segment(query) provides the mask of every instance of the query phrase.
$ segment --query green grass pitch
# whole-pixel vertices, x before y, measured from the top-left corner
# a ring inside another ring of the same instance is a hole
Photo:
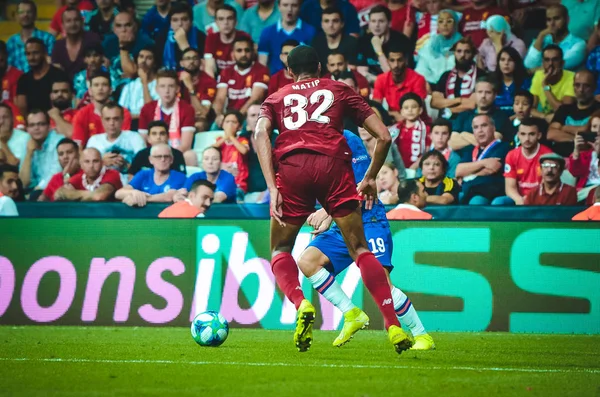
[[[315,342],[309,352],[298,354],[292,344],[292,331],[275,331],[232,329],[228,340],[220,348],[203,348],[195,344],[188,328],[70,327],[41,326],[5,327],[0,327],[0,395],[89,396],[115,395],[198,396],[281,396],[485,396],[585,396],[600,397],[600,336],[542,335],[496,333],[432,333],[437,345],[437,351],[395,353],[383,331],[360,331],[348,345],[341,348],[331,347],[336,332],[315,332]]]

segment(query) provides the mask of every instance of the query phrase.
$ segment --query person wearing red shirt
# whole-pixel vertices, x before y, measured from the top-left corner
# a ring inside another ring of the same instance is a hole
[[[378,5],[385,5],[385,2],[381,0],[348,0],[356,9],[358,14],[359,24],[361,29],[368,25],[369,17],[369,13],[372,8]]]
[[[392,14],[391,23],[391,28],[394,30],[402,33],[408,37],[412,37],[412,31],[414,28],[416,16],[416,11],[409,0],[387,0],[387,5]]]
[[[426,82],[423,76],[411,69],[407,67],[407,64],[409,55],[401,48],[396,46],[392,43],[386,55],[387,60],[391,70],[378,76],[375,82],[373,93],[373,100],[382,103],[385,98],[389,108],[389,113],[398,121],[402,120],[399,103],[401,98],[406,94],[411,92],[416,94],[423,99],[427,96]]]
[[[343,83],[321,78],[319,55],[313,47],[301,45],[292,50],[288,57],[288,67],[295,82],[281,89],[263,102],[255,131],[255,147],[269,191],[271,207],[271,238],[272,255],[271,266],[276,282],[298,311],[294,342],[299,351],[307,351],[312,343],[312,328],[316,315],[315,307],[305,298],[299,283],[299,271],[291,252],[298,234],[304,223],[313,212],[316,200],[335,221],[346,239],[348,251],[360,270],[363,281],[383,315],[390,342],[398,354],[411,347],[413,343],[400,327],[396,316],[390,289],[384,268],[368,247],[364,234],[360,197],[366,198],[365,208],[371,209],[372,201],[376,196],[376,176],[385,160],[391,143],[390,133],[363,98]],[[351,163],[351,150],[342,132],[345,117],[350,117],[354,123],[365,127],[377,140],[376,149],[366,175],[357,187]],[[280,133],[275,142],[275,149],[271,149],[270,135],[276,128]]]
[[[284,68],[273,75],[270,79],[268,89],[268,96],[278,91],[282,87],[293,82],[292,78],[289,74],[287,67],[287,59],[289,52],[300,44],[297,40],[293,39],[288,39],[283,43],[281,48],[280,59],[284,66]]]
[[[467,8],[463,11],[463,16],[460,23],[459,28],[463,36],[470,36],[477,49],[487,37],[487,31],[484,22],[490,17],[494,15],[508,16],[507,10],[494,5],[495,1],[491,0],[471,0],[471,6]]]
[[[52,88],[50,96],[52,107],[48,112],[50,119],[50,128],[55,130],[60,134],[68,138],[71,138],[73,133],[73,120],[77,111],[72,108],[73,96],[73,91],[70,81],[65,79],[56,81],[52,84]]]
[[[80,147],[85,148],[90,137],[94,135],[104,133],[104,128],[102,123],[101,114],[102,107],[110,100],[112,92],[110,76],[108,72],[104,71],[99,71],[89,77],[90,86],[89,90],[92,102],[78,110],[72,122],[73,128],[72,138]],[[130,112],[124,108],[124,118],[122,130],[130,130],[132,118]]]
[[[255,60],[254,45],[251,39],[246,37],[242,37],[234,40],[234,49],[233,54],[236,64],[222,71],[217,82],[217,93],[213,108],[217,116],[217,125],[221,124],[224,112],[226,108],[225,104],[227,101],[227,109],[234,109],[240,111],[244,116],[249,106],[255,102],[262,102],[267,94],[270,72],[268,68]]]
[[[1,85],[0,90],[1,93],[0,102],[5,103],[10,106],[13,112],[14,128],[24,129],[25,124],[24,119],[15,103],[18,81],[23,72],[18,69],[8,65],[8,56],[6,46],[3,42],[0,41],[0,81]]]
[[[204,51],[205,67],[205,71],[213,78],[226,68],[234,65],[235,63],[231,56],[234,40],[243,37],[250,37],[247,33],[236,29],[237,21],[237,15],[236,11],[232,6],[225,4],[218,8],[215,13],[215,20],[218,27],[218,32],[209,33],[207,37]]]
[[[74,141],[68,138],[64,138],[58,142],[56,149],[58,153],[58,158],[62,171],[59,172],[53,175],[37,201],[54,201],[54,196],[57,190],[64,186],[72,177],[78,176],[84,172],[80,169],[79,158],[80,154],[79,147]]]
[[[116,191],[122,187],[121,177],[118,171],[106,168],[103,164],[102,157],[99,151],[94,148],[88,148],[82,151],[80,162],[82,173],[78,173],[70,178],[66,184],[58,189],[54,195],[54,200],[59,201],[92,201],[97,202],[114,200],[114,195]]]
[[[65,5],[59,8],[54,15],[51,21],[49,29],[49,33],[56,37],[60,34],[60,35],[64,36],[66,35],[63,24],[62,17],[65,10],[70,7],[74,7],[80,10],[81,14],[84,19],[86,18],[86,14],[94,10],[94,6],[92,2],[88,0],[67,0]]]
[[[158,120],[163,120],[169,127],[169,145],[174,148],[179,150],[184,153],[184,156],[190,156],[190,154],[186,154],[192,147],[194,135],[196,131],[195,124],[195,112],[193,107],[187,102],[178,97],[180,87],[177,72],[172,70],[160,70],[157,75],[157,83],[156,90],[160,98],[158,101],[153,101],[146,104],[142,107],[140,114],[138,131],[143,134],[148,134],[148,126],[151,121]]]
[[[421,117],[424,109],[422,98],[418,95],[414,93],[408,93],[403,96],[399,102],[401,110],[400,112],[403,120],[390,130],[391,135],[398,133],[395,143],[402,158],[404,165],[408,168],[417,168],[420,157],[429,150],[431,145],[430,128]]]
[[[238,193],[238,200],[248,191],[248,181],[249,173],[248,162],[249,142],[246,137],[238,137],[238,131],[242,128],[243,118],[239,111],[231,110],[224,115],[223,123],[224,137],[219,137],[213,146],[221,151],[221,168],[232,174],[235,178],[236,184],[238,188],[238,192],[241,190],[243,194]]]
[[[336,51],[334,51],[327,57],[327,67],[328,73],[323,77],[327,78],[331,78],[335,80],[339,79],[338,74],[345,71],[351,71],[355,78],[361,96],[368,99],[371,91],[370,84],[366,78],[356,70],[350,69],[347,61],[344,55]]]
[[[538,124],[533,119],[527,118],[520,123],[518,130],[518,137],[521,143],[519,147],[512,150],[506,155],[504,172],[505,184],[505,190],[506,196],[497,197],[492,201],[491,205],[524,205],[524,199],[530,191],[538,188],[541,180],[541,168],[539,162],[541,156],[547,154],[552,153],[552,150],[546,146],[539,143],[541,136],[541,132]]]
[[[577,204],[577,193],[575,188],[561,182],[561,177],[565,167],[565,159],[559,155],[554,153],[551,153],[540,156],[539,161],[542,171],[542,181],[537,189],[533,189],[525,196],[524,205],[544,206],[549,205],[560,205],[573,206]]]

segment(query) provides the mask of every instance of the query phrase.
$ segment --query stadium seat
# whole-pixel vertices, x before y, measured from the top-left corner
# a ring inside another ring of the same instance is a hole
[[[193,149],[197,154],[199,159],[201,159],[202,153],[205,149],[215,143],[216,139],[224,135],[224,131],[219,130],[217,131],[210,131],[198,133],[195,136],[194,144]]]
[[[190,166],[186,166],[186,176],[188,177],[196,173],[201,172],[204,170],[200,167]]]

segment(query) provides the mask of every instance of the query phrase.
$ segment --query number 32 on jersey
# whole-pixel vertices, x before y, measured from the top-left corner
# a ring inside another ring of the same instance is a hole
[[[330,122],[330,118],[324,115],[324,114],[332,105],[334,101],[334,94],[329,90],[324,89],[313,92],[309,99],[299,94],[289,94],[284,97],[284,105],[290,108],[292,115],[284,118],[284,126],[289,130],[295,130],[300,128],[308,121],[312,121],[325,124]],[[306,110],[309,103],[312,105],[319,104],[319,106],[314,110],[310,116]],[[296,121],[294,121],[294,115],[296,115]]]

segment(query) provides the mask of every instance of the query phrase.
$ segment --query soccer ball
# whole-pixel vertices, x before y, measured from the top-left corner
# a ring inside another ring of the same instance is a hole
[[[194,340],[201,346],[209,346],[216,347],[224,343],[228,336],[229,330],[229,326],[227,321],[220,313],[213,311],[207,311],[197,315],[194,319],[191,325],[191,333]]]

